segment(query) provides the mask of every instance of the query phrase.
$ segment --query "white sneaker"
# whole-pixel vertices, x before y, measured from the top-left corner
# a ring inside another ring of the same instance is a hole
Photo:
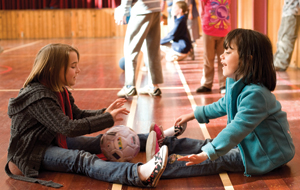
[[[193,47],[192,47],[189,53],[188,52],[188,56],[192,59],[190,60],[195,60],[194,50]]]
[[[178,137],[179,136],[182,134],[184,134],[182,133],[186,130],[187,126],[187,123],[186,122],[181,125],[179,126],[174,126],[174,132],[175,132],[174,136]]]
[[[146,143],[146,160],[147,162],[151,160],[155,154],[159,151],[159,147],[156,136],[156,132],[155,131],[151,131],[148,136]]]
[[[170,53],[168,53],[165,58],[166,58],[166,61],[170,62],[177,61],[178,60],[178,56]]]
[[[165,145],[161,147],[161,148],[150,161],[143,165],[142,167],[147,167],[145,168],[149,171],[152,171],[149,176],[144,183],[149,187],[156,187],[160,178],[166,167],[168,159],[168,147]]]
[[[128,86],[130,87],[125,86],[116,94],[120,97],[124,97],[124,95],[127,99],[128,96],[133,96],[137,95],[137,92],[135,86]]]
[[[141,71],[146,72],[148,71],[148,67],[147,66],[143,66],[142,68],[141,66]]]
[[[226,92],[226,88],[225,87],[221,87],[220,89],[220,93],[223,94],[227,93]]]
[[[163,130],[164,136],[175,136],[177,137],[181,135],[185,131],[187,127],[187,123],[186,122],[181,125],[175,126],[169,128],[164,131]],[[155,130],[157,131],[159,130]],[[158,133],[160,132],[156,132]]]
[[[144,87],[139,89],[138,92],[138,94],[147,94],[151,96],[160,96],[162,94],[161,90],[157,87],[152,88],[147,85],[147,86]]]

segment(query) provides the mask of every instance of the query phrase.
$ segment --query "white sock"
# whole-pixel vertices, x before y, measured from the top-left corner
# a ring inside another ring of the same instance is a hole
[[[164,136],[174,136],[175,133],[174,126],[169,128],[165,130],[164,131]]]
[[[150,161],[145,164],[138,166],[138,174],[141,180],[142,181],[146,181],[149,177],[153,171],[154,167],[154,161],[152,158]]]

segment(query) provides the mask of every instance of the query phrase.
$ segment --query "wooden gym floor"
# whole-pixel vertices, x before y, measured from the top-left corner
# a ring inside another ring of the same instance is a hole
[[[62,39],[40,40],[2,40],[1,45],[5,50],[0,56],[0,119],[1,123],[0,144],[0,186],[2,190],[29,189],[51,189],[40,185],[19,181],[9,178],[4,170],[7,158],[7,151],[10,135],[10,120],[7,114],[7,107],[9,98],[16,97],[31,69],[35,56],[40,48],[49,43],[57,42],[71,44],[77,47],[81,53],[80,64],[81,72],[78,77],[77,82],[72,92],[78,106],[82,109],[99,109],[107,106],[117,98],[117,93],[124,84],[124,72],[118,67],[118,61],[123,55],[123,38],[103,38],[101,39]],[[176,118],[182,114],[192,111],[196,105],[205,105],[218,100],[222,96],[219,92],[219,88],[216,77],[212,92],[204,94],[198,94],[194,92],[200,85],[203,65],[201,40],[199,40],[195,49],[196,60],[188,60],[173,63],[162,60],[164,83],[160,85],[163,95],[159,97],[141,96],[129,99],[125,106],[132,112],[122,121],[115,124],[123,124],[131,127],[138,133],[147,133],[152,122],[162,125],[164,129],[172,126]],[[287,112],[296,150],[295,158],[285,166],[262,176],[244,177],[242,173],[226,173],[218,175],[204,176],[176,179],[160,180],[156,189],[211,189],[215,190],[228,189],[300,189],[300,157],[299,153],[300,137],[300,115],[299,111],[300,103],[300,70],[290,68],[285,72],[277,72],[277,87],[274,93],[282,105],[282,109]],[[131,190],[140,188],[107,183],[76,174],[49,172],[42,172],[38,178],[63,184],[62,189],[98,189],[102,190],[119,189]],[[226,116],[212,121],[206,125],[200,125],[194,120],[188,123],[187,131],[180,137],[186,137],[203,139],[216,136],[226,125]],[[147,74],[139,69],[137,77],[137,88],[147,84]],[[145,153],[140,153],[132,162],[145,162]],[[22,174],[13,164],[10,164],[12,172],[16,174]],[[142,63],[141,56],[138,63]]]

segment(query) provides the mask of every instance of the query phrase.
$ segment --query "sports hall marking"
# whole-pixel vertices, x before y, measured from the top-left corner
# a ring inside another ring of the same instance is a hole
[[[278,79],[282,82],[289,86],[293,89],[295,89],[292,91],[296,90],[300,90],[300,88],[297,86],[293,84],[289,81],[284,79],[277,74],[276,76],[277,78]],[[277,89],[276,92],[278,92]],[[278,91],[283,91],[281,90],[280,90]]]
[[[0,64],[0,67],[7,69],[5,70],[0,72],[0,74],[3,74],[11,71],[12,69],[12,67],[7,66],[3,65],[1,66]]]
[[[136,111],[138,95],[137,96],[133,96],[132,98],[132,102],[130,108],[130,114],[128,116],[126,127],[127,126],[131,128],[132,128],[133,124]],[[137,79],[136,84],[137,89],[139,86],[140,88],[142,77],[143,72],[142,72],[138,69],[139,70]],[[120,184],[113,184],[111,190],[122,190],[122,185]],[[138,61],[137,69],[138,67],[139,69],[139,65],[141,64],[141,61]]]
[[[136,111],[137,104],[138,94],[137,96],[133,96],[133,97],[130,109],[130,113],[127,120],[127,125],[125,126],[130,126],[128,127],[132,128],[133,124]],[[136,86],[137,88],[140,87],[142,78],[142,72],[138,72],[138,78],[137,76]]]
[[[9,52],[25,47],[33,45],[37,43],[39,43],[43,40],[41,40],[27,44],[15,47],[16,48],[12,48],[5,50],[2,52],[3,54]],[[3,74],[11,71],[12,69],[11,67],[7,66],[0,66],[1,67],[3,67],[7,69],[5,70],[0,72],[0,74]]]
[[[29,46],[42,42],[44,40],[41,40],[37,41],[30,43],[18,46],[17,47],[8,49],[3,51],[2,53],[5,53],[13,51],[19,49]]]
[[[119,90],[122,88],[74,88],[75,91],[96,91],[94,90],[98,91],[96,90],[102,91],[100,90],[107,91],[115,90]],[[140,85],[141,81],[141,79],[139,81],[139,77],[140,78],[142,78],[142,74],[140,71],[137,79],[137,81],[136,86]],[[160,89],[181,89],[184,87],[160,87]]]
[[[195,109],[197,105],[195,102],[193,95],[192,95],[189,87],[181,70],[179,65],[177,61],[174,61],[174,64],[177,71],[179,75],[181,81],[187,94],[189,100],[191,104],[193,110],[195,110]],[[220,173],[219,175],[223,184],[224,188],[227,190],[232,190],[234,189],[231,182],[229,177],[227,173]],[[199,124],[201,130],[204,136],[204,138],[211,138],[207,129],[206,125],[204,124]]]

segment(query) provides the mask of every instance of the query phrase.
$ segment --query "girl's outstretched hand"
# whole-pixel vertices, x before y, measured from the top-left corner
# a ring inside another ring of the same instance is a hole
[[[114,110],[119,108],[122,107],[127,100],[124,98],[119,98],[113,102],[105,111],[105,112],[109,112],[110,113]]]
[[[194,154],[185,156],[178,158],[178,161],[187,161],[186,166],[195,165],[193,164],[198,164],[208,159],[208,157],[206,153],[204,152],[199,153],[201,154]]]
[[[122,118],[117,116],[120,114],[128,115],[129,112],[130,111],[125,108],[117,108],[119,109],[115,109],[109,113],[112,115],[112,116],[114,120],[114,122],[118,121],[122,121],[124,119]]]
[[[174,126],[178,126],[182,125],[182,124],[194,119],[195,119],[194,114],[194,112],[190,112],[192,113],[182,115],[178,118],[176,120]]]

